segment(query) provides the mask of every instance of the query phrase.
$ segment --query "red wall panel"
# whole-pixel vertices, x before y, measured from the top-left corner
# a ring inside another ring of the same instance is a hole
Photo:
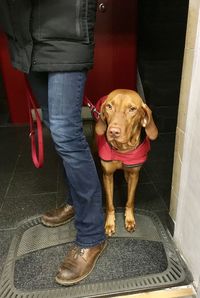
[[[89,72],[85,93],[89,97],[91,101],[95,102],[102,96],[107,94],[114,89],[119,88],[136,89],[137,58],[137,0],[101,0],[98,5],[104,4],[105,10],[103,13],[98,8],[95,32],[95,41],[96,45],[95,50],[95,61],[93,70]]]
[[[26,89],[25,82],[23,74],[12,67],[8,50],[7,37],[0,31],[0,65],[3,79],[9,108],[10,118],[12,123],[26,123],[28,120],[28,110],[26,93]],[[1,123],[1,118],[0,121]]]

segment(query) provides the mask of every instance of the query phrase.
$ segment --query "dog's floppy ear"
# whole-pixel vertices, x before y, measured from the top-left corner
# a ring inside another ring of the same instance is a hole
[[[145,129],[146,134],[150,140],[155,140],[157,138],[158,134],[158,130],[154,122],[151,109],[145,104],[143,104],[142,107],[145,113],[145,115],[141,122],[141,125],[146,128]]]
[[[142,106],[142,116],[141,123],[142,127],[146,127],[149,122],[150,122],[151,116],[151,111],[146,104],[143,103]]]
[[[95,127],[95,131],[97,135],[102,135],[106,132],[107,126],[105,116],[105,110],[104,112],[105,107],[105,103],[104,102],[101,106],[99,119],[98,119],[96,124]]]

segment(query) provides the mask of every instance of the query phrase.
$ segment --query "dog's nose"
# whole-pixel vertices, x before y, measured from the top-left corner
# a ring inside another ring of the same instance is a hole
[[[119,137],[121,132],[120,128],[116,127],[110,127],[109,132],[111,136],[115,138]]]

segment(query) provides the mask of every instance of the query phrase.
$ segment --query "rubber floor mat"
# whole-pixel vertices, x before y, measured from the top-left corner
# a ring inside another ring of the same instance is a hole
[[[74,222],[72,221],[65,225],[55,228],[47,228],[42,225],[39,217],[20,223],[11,244],[1,278],[0,289],[0,297],[4,298],[11,297],[29,298],[40,297],[103,297],[119,294],[132,293],[140,291],[172,286],[182,284],[186,278],[187,273],[185,270],[184,264],[177,251],[170,236],[156,216],[148,211],[136,210],[136,216],[137,228],[134,233],[128,233],[124,228],[124,224],[123,213],[118,212],[116,215],[116,221],[117,229],[116,234],[108,239],[108,245],[103,254],[99,259],[95,268],[89,276],[78,284],[68,287],[64,287],[56,284],[55,279],[56,272],[75,236]]]

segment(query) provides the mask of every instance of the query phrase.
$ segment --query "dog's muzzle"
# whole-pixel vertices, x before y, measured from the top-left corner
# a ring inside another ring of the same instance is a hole
[[[121,129],[118,127],[112,126],[110,127],[109,127],[107,132],[109,137],[115,139],[119,138],[121,134]]]

